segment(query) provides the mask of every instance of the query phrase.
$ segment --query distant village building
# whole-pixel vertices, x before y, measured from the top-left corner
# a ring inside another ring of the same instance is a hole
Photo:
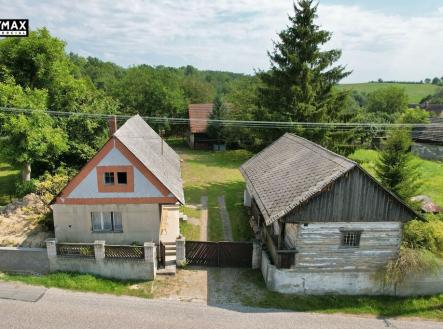
[[[383,187],[356,163],[303,138],[287,133],[279,139],[242,165],[240,169],[246,181],[244,204],[251,208],[251,224],[257,236],[266,247],[268,253],[262,253],[261,269],[266,283],[270,289],[287,293],[302,293],[383,294],[384,290],[371,280],[371,275],[398,255],[401,241],[403,223],[419,216],[398,198]]]
[[[188,142],[189,146],[193,149],[209,149],[211,146],[211,141],[207,133],[208,125],[208,119],[209,119],[213,109],[213,103],[206,103],[204,104],[189,104],[188,108],[189,118],[189,123]]]
[[[431,117],[431,121],[429,126],[425,127],[417,127],[412,130],[412,138],[414,142],[412,146],[412,152],[422,158],[430,160],[436,160],[443,161],[443,117]]]

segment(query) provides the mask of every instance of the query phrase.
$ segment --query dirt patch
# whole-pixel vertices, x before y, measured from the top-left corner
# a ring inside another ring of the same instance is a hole
[[[45,224],[45,219],[50,213],[50,209],[41,199],[37,194],[30,194],[20,199],[16,200],[2,208],[0,215],[0,246],[31,247],[42,247],[45,245],[44,241],[48,238],[53,237],[53,232],[49,232]]]
[[[264,292],[257,289],[257,287],[247,279],[249,274],[253,271],[249,269],[227,268],[195,267],[191,266],[184,269],[178,269],[175,276],[157,276],[152,287],[152,292],[155,298],[160,298],[193,302],[199,302],[212,305],[227,304],[241,304],[242,298],[246,296],[255,298]]]

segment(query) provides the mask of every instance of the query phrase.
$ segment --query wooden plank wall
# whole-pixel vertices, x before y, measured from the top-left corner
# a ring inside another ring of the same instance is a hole
[[[395,258],[398,253],[401,239],[402,225],[400,222],[376,222],[358,223],[339,222],[335,223],[320,223],[298,224],[296,243],[296,248],[298,252],[296,256],[295,268],[310,271],[345,271],[350,270],[369,271],[373,271],[387,263],[390,259]],[[351,248],[341,247],[341,229],[348,230],[362,230],[360,244],[360,248]],[[293,230],[286,230],[286,234],[293,234]]]
[[[324,191],[315,197],[305,205],[295,209],[283,219],[287,222],[337,222],[348,221],[355,222],[359,221],[363,222],[402,221],[408,220],[413,218],[415,215],[396,199],[382,188],[363,172],[360,168],[356,167],[331,185],[329,190]]]

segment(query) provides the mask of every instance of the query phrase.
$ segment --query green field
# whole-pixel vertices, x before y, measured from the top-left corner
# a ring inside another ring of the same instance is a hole
[[[418,162],[418,169],[421,174],[421,186],[418,194],[424,194],[432,198],[433,201],[443,207],[443,163],[440,162],[424,160],[414,156],[414,161]],[[368,172],[375,176],[375,164],[378,158],[378,152],[374,150],[367,150],[361,149],[348,156],[353,160],[359,162]]]
[[[361,92],[369,93],[381,88],[393,86],[404,88],[407,95],[408,95],[410,103],[418,103],[423,98],[431,94],[434,94],[438,89],[443,88],[438,86],[430,84],[417,84],[395,83],[355,83],[353,84],[340,84],[338,87],[342,89],[355,90]]]

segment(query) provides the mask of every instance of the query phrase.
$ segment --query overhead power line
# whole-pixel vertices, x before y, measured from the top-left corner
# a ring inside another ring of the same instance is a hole
[[[375,123],[360,123],[338,122],[292,122],[270,121],[256,121],[234,120],[204,119],[196,119],[169,117],[142,116],[143,119],[151,123],[162,123],[184,125],[188,125],[190,121],[197,124],[201,123],[203,126],[212,123],[216,123],[226,127],[253,128],[292,128],[315,129],[324,128],[344,131],[351,129],[359,128],[381,130],[390,130],[398,128],[421,128],[430,127],[443,128],[442,123],[418,124]],[[76,116],[88,118],[103,119],[115,118],[120,121],[124,121],[130,118],[130,115],[73,112],[52,111],[43,111],[51,116],[60,117],[74,117]],[[29,114],[42,110],[5,107],[0,107],[0,112],[15,114]]]

